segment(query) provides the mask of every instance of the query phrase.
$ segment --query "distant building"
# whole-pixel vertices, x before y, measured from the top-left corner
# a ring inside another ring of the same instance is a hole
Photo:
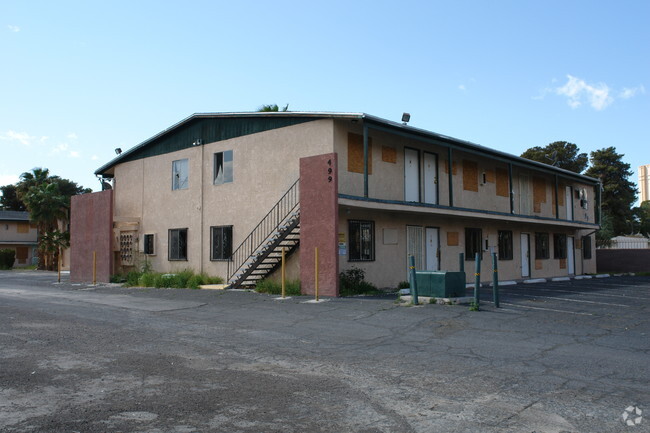
[[[19,267],[31,265],[33,260],[36,256],[37,240],[37,231],[36,226],[30,223],[30,216],[28,212],[16,211],[0,211],[0,249],[11,249],[16,252],[16,256],[14,266]]]
[[[639,178],[640,192],[641,202],[645,201],[650,200],[650,164],[639,167]]]

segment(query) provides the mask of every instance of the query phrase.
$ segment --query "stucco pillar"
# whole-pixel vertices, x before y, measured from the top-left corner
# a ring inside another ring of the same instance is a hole
[[[300,159],[300,270],[301,290],[303,294],[314,294],[315,286],[315,248],[318,247],[319,261],[319,295],[326,296],[339,296],[338,263],[338,196],[337,153],[331,153]]]
[[[108,190],[89,194],[73,196],[71,200],[70,243],[70,279],[74,282],[93,282],[93,252],[96,253],[97,282],[109,282],[113,267],[112,239],[113,235],[113,190]]]

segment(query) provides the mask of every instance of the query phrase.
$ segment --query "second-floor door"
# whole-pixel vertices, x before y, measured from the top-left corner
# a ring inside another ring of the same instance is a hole
[[[424,152],[424,201],[425,203],[436,204],[438,203],[438,184],[437,155],[429,152]]]
[[[405,201],[415,202],[419,202],[420,198],[419,151],[415,149],[405,148],[404,172],[405,184]]]

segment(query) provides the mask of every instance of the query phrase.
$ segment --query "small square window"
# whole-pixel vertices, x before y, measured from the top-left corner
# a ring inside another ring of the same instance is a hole
[[[474,260],[477,253],[481,254],[482,259],[482,229],[476,228],[465,228],[465,260]]]
[[[214,154],[214,179],[213,181],[214,185],[220,185],[225,183],[229,183],[233,182],[233,150],[227,150],[229,151],[219,152]]]
[[[498,231],[498,256],[499,260],[513,260],[513,236],[512,231]]]
[[[180,160],[176,160],[172,162],[172,190],[178,190],[187,189],[189,185],[188,179],[189,177],[189,168],[188,159],[182,159]]]
[[[550,255],[549,250],[549,233],[535,233],[535,259],[549,259]]]
[[[144,246],[143,250],[144,254],[149,255],[155,255],[154,242],[154,234],[145,234],[144,237]]]
[[[349,231],[350,244],[349,253],[349,261],[375,261],[375,256],[374,221],[368,221],[350,220],[348,229]]]
[[[230,260],[232,255],[232,226],[215,226],[211,228],[211,260]]]
[[[182,229],[169,229],[169,261],[180,260],[187,260],[187,240],[188,228]]]

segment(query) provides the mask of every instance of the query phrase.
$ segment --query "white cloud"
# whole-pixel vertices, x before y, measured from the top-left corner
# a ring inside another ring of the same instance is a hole
[[[97,155],[92,155],[91,158],[91,160],[95,161],[100,159],[99,158]]]
[[[18,32],[20,31],[20,27],[13,25],[7,25],[8,29],[12,32]]]
[[[67,151],[67,150],[69,147],[70,146],[66,143],[60,143],[51,150],[50,154],[58,154]]]
[[[604,83],[600,83],[593,85],[579,78],[567,74],[568,82],[563,86],[555,89],[556,94],[568,97],[567,103],[574,109],[579,107],[586,101],[593,108],[598,111],[603,110],[614,101],[610,88]]]
[[[78,151],[70,151],[69,156],[69,157],[74,158],[78,158],[80,155]]]
[[[623,90],[619,93],[619,97],[623,99],[629,99],[633,97],[638,93],[643,94],[645,94],[645,88],[642,84],[640,86],[632,88],[623,88]]]
[[[0,174],[0,186],[8,185],[17,183],[20,180],[18,175],[8,174]]]
[[[458,89],[462,91],[466,91],[466,86],[464,84],[460,84],[458,87]]]
[[[25,146],[30,146],[32,142],[36,137],[31,136],[27,133],[23,132],[17,132],[12,130],[8,130],[6,134],[0,136],[0,140],[4,140],[14,142],[18,142]]]
[[[70,139],[76,140],[78,137],[76,133],[72,132],[67,135],[67,138]]]

